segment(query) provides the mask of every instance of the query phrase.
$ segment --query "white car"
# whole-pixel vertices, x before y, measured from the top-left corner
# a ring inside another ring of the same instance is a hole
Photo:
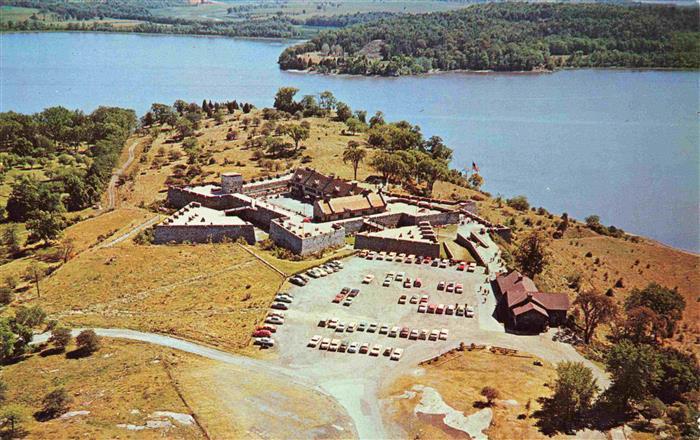
[[[353,332],[356,330],[357,324],[353,322],[347,326],[346,332],[352,333]]]
[[[336,319],[331,319],[327,321],[326,327],[331,329],[335,329],[338,324],[338,320]]]
[[[347,353],[355,353],[357,352],[359,348],[359,344],[357,342],[353,342],[348,346]]]
[[[318,278],[321,276],[319,272],[315,269],[312,269],[306,272],[306,273],[309,277],[314,278]]]
[[[278,316],[268,316],[265,321],[266,324],[271,324],[280,325],[284,324],[284,318],[282,318]]]
[[[398,273],[397,273],[394,279],[399,282],[403,281],[404,277],[405,277],[405,273],[404,272],[400,272]]]
[[[370,274],[368,274],[363,278],[362,283],[366,284],[370,284],[374,279],[374,275]]]
[[[314,335],[309,341],[307,345],[307,347],[314,348],[316,348],[322,339],[320,335]]]
[[[332,339],[330,344],[328,348],[329,351],[333,352],[337,351],[338,348],[340,344],[340,340],[338,339]]]
[[[319,349],[322,350],[326,350],[329,348],[330,342],[330,338],[323,338],[319,346]]]
[[[448,334],[449,334],[449,330],[447,329],[442,329],[439,334],[439,339],[442,340],[447,340]]]
[[[399,348],[395,348],[392,352],[390,358],[391,360],[395,361],[399,361],[403,353],[403,349]]]
[[[260,338],[255,338],[254,343],[255,345],[259,345],[263,347],[271,347],[275,345],[275,343],[274,339],[267,337],[258,337]]]

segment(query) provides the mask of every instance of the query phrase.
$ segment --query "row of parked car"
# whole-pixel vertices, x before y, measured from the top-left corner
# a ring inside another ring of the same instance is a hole
[[[264,348],[275,346],[275,341],[272,337],[272,333],[276,332],[276,325],[284,325],[285,317],[284,313],[278,310],[287,310],[289,305],[293,302],[294,297],[291,293],[281,292],[275,295],[274,302],[270,306],[272,310],[267,315],[263,326],[258,326],[253,333],[254,341],[254,345],[258,345]]]
[[[453,282],[440,281],[437,286],[437,290],[444,291],[452,293],[463,294],[463,283]]]
[[[337,304],[341,304],[341,302],[343,306],[349,307],[360,292],[359,289],[355,288],[343,287],[339,293],[335,295],[331,302]]]
[[[339,271],[343,269],[344,267],[343,263],[337,260],[334,260],[327,263],[308,270],[305,274],[298,274],[290,278],[290,282],[298,286],[305,286],[309,282],[310,278],[320,278]]]
[[[400,348],[385,347],[382,352],[382,345],[378,344],[374,344],[370,349],[370,343],[363,343],[343,341],[337,339],[323,338],[319,335],[314,335],[307,344],[307,348],[318,348],[321,350],[326,350],[332,352],[338,352],[366,354],[370,356],[378,357],[380,353],[394,361],[400,361],[404,350]]]
[[[403,253],[389,252],[380,252],[364,250],[359,253],[360,257],[369,260],[396,262],[408,264],[423,264],[433,266],[431,267],[446,268],[456,266],[457,270],[473,272],[476,267],[476,263],[447,259],[435,258],[411,254],[407,255]]]
[[[449,334],[449,329],[444,329],[439,330],[435,329],[431,330],[425,329],[411,329],[407,327],[390,326],[387,324],[369,323],[363,322],[357,323],[353,322],[346,324],[334,318],[330,318],[319,322],[318,326],[327,328],[333,330],[337,333],[352,333],[357,332],[376,333],[394,338],[398,337],[414,340],[446,340]]]
[[[418,313],[439,314],[458,316],[462,316],[466,318],[474,318],[474,311],[473,307],[466,304],[463,305],[459,304],[430,304],[423,303],[418,305],[417,311]]]

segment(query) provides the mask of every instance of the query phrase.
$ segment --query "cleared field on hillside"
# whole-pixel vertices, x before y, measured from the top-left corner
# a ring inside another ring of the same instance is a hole
[[[105,248],[82,254],[68,263],[44,282],[42,299],[32,299],[62,321],[75,326],[122,327],[174,335],[232,349],[246,348],[252,328],[263,320],[271,300],[282,281],[282,277],[236,245],[216,245],[140,246],[124,243],[111,248]]]
[[[484,385],[494,387],[500,392],[500,398],[493,409],[494,415],[490,427],[484,432],[490,438],[498,439],[525,438],[546,438],[534,425],[537,419],[517,417],[526,412],[525,407],[529,399],[531,403],[530,414],[539,408],[536,397],[549,396],[552,392],[543,384],[552,382],[555,376],[554,367],[545,361],[540,368],[532,363],[538,358],[527,356],[506,356],[482,350],[460,352],[450,360],[453,355],[446,355],[432,365],[424,366],[425,374],[401,377],[385,391],[384,396],[389,403],[387,407],[391,420],[407,431],[407,438],[428,438],[432,439],[467,438],[464,433],[444,425],[441,416],[416,415],[413,410],[423,397],[420,391],[411,397],[403,394],[417,385],[433,388],[439,393],[446,404],[467,416],[481,410],[486,399],[479,394]],[[494,368],[495,365],[507,365],[507,371],[502,368]]]
[[[20,362],[3,367],[2,378],[8,385],[7,401],[20,405],[27,411],[27,417],[24,426],[29,438],[43,439],[50,438],[133,438],[133,432],[116,424],[145,425],[147,420],[169,420],[164,418],[150,416],[156,411],[168,411],[190,415],[190,411],[178,395],[167,371],[190,357],[186,354],[150,345],[102,338],[102,348],[90,357],[70,358],[63,353],[47,355],[35,354]],[[41,409],[41,401],[46,394],[58,387],[64,387],[73,400],[69,407],[69,411],[89,411],[89,414],[77,415],[69,418],[38,422],[31,415]],[[162,429],[145,429],[138,432],[138,438],[164,438],[194,439],[205,438],[202,432],[195,424],[183,425],[171,420],[173,426],[166,431]],[[70,345],[68,352],[75,348]]]

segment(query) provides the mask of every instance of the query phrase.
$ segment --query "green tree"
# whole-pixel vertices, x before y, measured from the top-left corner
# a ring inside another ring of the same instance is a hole
[[[659,317],[665,321],[662,336],[667,337],[673,336],[677,324],[682,318],[683,312],[686,306],[685,298],[675,289],[670,289],[655,283],[651,283],[641,290],[637,289],[633,289],[625,302],[625,310],[629,311],[640,306],[646,307],[654,311]]]
[[[294,142],[295,150],[296,152],[298,150],[300,142],[305,140],[309,138],[310,134],[310,129],[300,125],[291,124],[284,127],[283,132],[290,137],[291,137]]]
[[[17,308],[13,320],[13,325],[21,325],[30,328],[34,328],[44,323],[46,317],[46,313],[41,307],[37,305],[29,307],[22,305]]]
[[[22,245],[18,226],[14,224],[11,224],[3,231],[2,238],[3,245],[7,246],[10,253],[14,255],[20,252]]]
[[[194,135],[194,126],[191,120],[184,117],[179,117],[175,124],[175,128],[177,131],[180,139],[184,139]]]
[[[26,223],[26,227],[30,234],[30,239],[43,240],[47,245],[51,241],[61,236],[62,232],[65,227],[65,218],[60,213],[37,210],[30,213],[30,217]]]
[[[641,402],[648,398],[658,386],[663,375],[659,353],[652,347],[644,344],[635,344],[629,341],[623,340],[613,345],[607,352],[605,356],[606,369],[611,374],[612,386],[606,391],[607,399],[623,408],[627,407],[632,404]]]
[[[8,320],[5,317],[0,320],[0,361],[4,362],[5,361],[14,357],[15,349],[18,341],[17,336],[12,330]]]
[[[444,143],[441,137],[437,136],[433,136],[424,142],[423,149],[431,155],[434,159],[443,161],[448,162],[452,159],[452,155],[453,151],[448,147]]]
[[[385,123],[384,115],[381,111],[377,111],[370,119],[369,124],[370,128],[374,128],[375,126],[384,125]]]
[[[354,180],[357,180],[357,173],[359,165],[366,158],[367,154],[366,150],[360,147],[360,144],[355,141],[349,141],[346,147],[343,152],[343,163],[352,163],[354,174]]]
[[[514,255],[516,264],[519,270],[530,278],[534,278],[536,275],[540,274],[549,263],[550,254],[547,248],[545,239],[541,234],[536,231],[524,238]]]
[[[63,180],[64,191],[68,194],[66,201],[66,208],[70,211],[74,211],[83,209],[89,206],[92,200],[89,188],[86,185],[84,177],[78,173],[77,169],[74,169],[73,171],[65,175],[62,180]]]
[[[9,427],[9,432],[10,438],[15,438],[21,429],[21,426],[27,418],[27,408],[18,404],[12,403],[0,409],[0,418],[3,427]]]
[[[582,324],[585,344],[589,344],[594,337],[596,328],[601,324],[609,323],[617,314],[617,305],[611,298],[593,291],[579,293],[573,304],[581,310],[583,322]]]
[[[426,182],[427,186],[426,191],[428,195],[432,195],[433,188],[436,181],[446,176],[448,172],[447,164],[441,160],[437,160],[424,154],[424,157],[418,161],[416,170],[418,175]]]
[[[506,201],[507,205],[519,211],[527,211],[530,206],[528,201],[526,197],[521,195],[511,198]]]
[[[554,387],[554,393],[551,398],[545,401],[543,412],[555,420],[550,420],[554,425],[568,431],[590,409],[594,398],[600,390],[591,370],[582,363],[565,361],[558,364],[556,369],[557,377]]]
[[[478,173],[474,173],[469,176],[468,181],[472,188],[479,190],[483,184],[484,180],[482,176]]]
[[[46,395],[42,401],[42,412],[45,417],[50,418],[55,418],[67,412],[72,401],[72,399],[64,388],[57,388]]]
[[[352,111],[350,107],[346,104],[342,102],[337,102],[336,107],[336,112],[337,120],[343,122],[352,117]]]
[[[319,95],[320,105],[323,110],[328,114],[336,108],[337,101],[332,92],[328,91],[324,91]]]
[[[61,327],[57,327],[52,330],[49,342],[53,344],[56,348],[62,351],[69,345],[72,338],[71,331],[69,328]]]
[[[299,105],[294,101],[294,97],[299,90],[299,89],[292,87],[282,87],[278,89],[275,97],[274,106],[278,110],[287,112],[293,114],[298,110]]]
[[[652,419],[657,418],[661,418],[665,413],[666,407],[662,401],[657,398],[651,398],[644,401],[641,405],[640,414],[646,419],[648,424],[650,424]]]
[[[352,134],[360,133],[364,131],[366,127],[367,126],[358,119],[354,117],[349,117],[351,118],[346,119],[345,123],[347,127],[347,131]]]
[[[27,279],[28,279],[35,284],[36,291],[37,293],[37,297],[40,298],[40,283],[43,278],[46,274],[46,267],[42,264],[36,261],[32,261],[27,268],[25,275]]]
[[[101,344],[100,339],[94,331],[90,329],[80,331],[80,334],[76,338],[76,342],[79,349],[89,354],[91,354],[100,349]]]

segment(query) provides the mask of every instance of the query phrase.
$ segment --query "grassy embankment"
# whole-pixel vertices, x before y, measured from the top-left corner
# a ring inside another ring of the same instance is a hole
[[[190,415],[191,410],[178,394],[177,388],[170,375],[169,370],[186,366],[194,357],[177,351],[139,343],[103,339],[102,348],[90,357],[75,358],[64,353],[50,354],[50,350],[35,354],[18,363],[3,367],[1,376],[8,384],[7,401],[21,406],[25,412],[25,420],[21,427],[27,438],[132,438],[138,431],[138,438],[162,438],[166,431],[168,438],[191,439],[205,438],[197,424],[183,425],[171,420],[173,426],[165,431],[161,429],[148,429],[132,432],[117,424],[128,424],[143,426],[147,420],[169,420],[165,418],[150,416],[156,411],[168,411]],[[59,418],[42,422],[35,420],[33,414],[41,410],[41,401],[47,393],[62,386],[72,399],[69,410],[90,412],[63,419]],[[68,354],[75,347],[69,345]]]
[[[494,415],[490,427],[484,432],[490,438],[502,439],[511,438],[546,438],[535,425],[537,419],[526,417],[526,404],[530,402],[529,416],[540,407],[533,396],[548,396],[552,393],[548,385],[556,376],[553,365],[543,361],[541,366],[533,365],[537,358],[530,356],[508,356],[483,350],[474,350],[445,355],[433,364],[424,366],[424,374],[403,376],[395,381],[385,392],[384,396],[389,403],[388,410],[392,421],[406,430],[409,438],[467,438],[462,432],[446,426],[442,421],[443,416],[430,416],[415,413],[414,409],[421,399],[421,392],[410,398],[397,397],[417,385],[434,388],[441,396],[445,403],[466,416],[475,413],[484,407],[485,399],[479,393],[484,386],[494,387],[501,393],[492,410]],[[493,368],[494,365],[507,365],[507,368]]]

